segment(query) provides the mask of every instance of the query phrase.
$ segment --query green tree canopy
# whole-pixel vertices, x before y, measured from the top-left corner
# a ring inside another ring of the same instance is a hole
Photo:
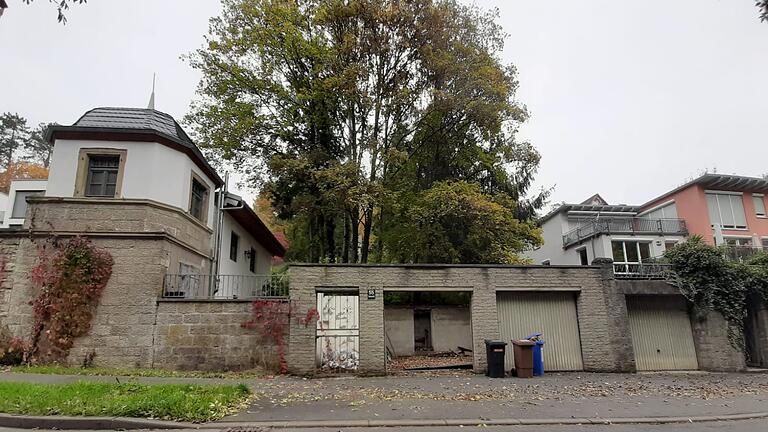
[[[441,193],[449,180],[468,189],[444,197],[459,199],[454,208],[473,200],[502,207],[472,214],[480,219],[494,214],[513,225],[515,234],[525,233],[517,227],[528,224],[530,234],[537,235],[529,223],[545,202],[548,192],[529,193],[541,157],[530,144],[517,141],[514,135],[528,113],[516,100],[516,69],[498,60],[505,39],[495,14],[449,0],[224,0],[222,16],[212,19],[206,46],[190,56],[191,65],[203,73],[198,99],[187,118],[204,147],[249,174],[253,184],[268,192],[278,217],[287,221],[293,259],[308,261],[428,260],[469,259],[473,262],[510,262],[523,244],[536,244],[530,237],[510,238],[512,245],[488,247],[472,255],[466,249],[408,256],[390,248],[397,244],[393,231],[418,226],[400,219],[430,210],[420,206],[419,199]],[[436,222],[425,229],[431,233],[446,227]],[[454,239],[456,232],[445,233],[442,238]],[[458,237],[474,238],[468,231]]]

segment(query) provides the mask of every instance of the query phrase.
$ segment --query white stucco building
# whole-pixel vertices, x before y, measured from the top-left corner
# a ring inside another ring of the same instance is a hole
[[[597,194],[580,204],[562,204],[542,218],[540,222],[543,233],[544,243],[541,247],[524,254],[536,264],[567,265],[587,265],[597,258],[611,258],[614,262],[614,268],[617,274],[628,274],[636,272],[640,264],[662,256],[665,250],[681,241],[687,236],[688,232],[685,222],[677,217],[675,204],[645,209],[638,206],[622,205],[610,205]]]
[[[27,196],[35,195],[94,203],[122,202],[144,204],[171,210],[182,216],[210,238],[202,240],[207,250],[194,250],[194,258],[174,257],[178,262],[169,264],[166,292],[181,296],[188,296],[200,292],[221,297],[247,297],[268,284],[272,258],[285,255],[285,249],[242,198],[227,192],[225,183],[181,127],[171,116],[153,109],[119,108],[97,108],[87,112],[71,126],[53,126],[47,133],[47,138],[54,142],[48,181],[13,181],[8,198],[7,213],[2,226],[8,228],[23,225]],[[125,218],[129,221],[133,216],[126,213]]]

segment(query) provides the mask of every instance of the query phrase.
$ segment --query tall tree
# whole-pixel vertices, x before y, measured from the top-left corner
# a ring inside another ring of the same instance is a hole
[[[0,163],[3,168],[7,170],[12,166],[16,151],[22,148],[29,139],[30,130],[27,125],[27,120],[15,113],[6,112],[0,115]]]
[[[464,180],[478,184],[487,198],[504,193],[514,215],[528,220],[543,203],[545,193],[526,201],[539,158],[532,146],[515,141],[516,126],[526,118],[525,110],[513,99],[517,87],[514,68],[498,61],[504,37],[494,15],[447,0],[224,0],[224,14],[212,20],[207,46],[191,55],[191,64],[204,74],[199,89],[200,98],[187,118],[208,150],[252,171],[255,183],[268,191],[278,216],[291,221],[291,243],[295,259],[364,262],[385,258],[385,231],[397,222],[396,213],[409,211],[396,204],[400,198],[415,197],[444,179]]]
[[[26,141],[24,143],[24,147],[27,151],[34,162],[41,163],[45,169],[49,167],[53,149],[53,143],[45,139],[45,134],[48,128],[57,124],[55,123],[40,123],[38,126],[30,131]]]

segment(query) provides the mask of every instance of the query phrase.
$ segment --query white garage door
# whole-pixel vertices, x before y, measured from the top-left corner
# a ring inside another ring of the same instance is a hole
[[[502,340],[509,344],[511,340],[523,338],[535,332],[541,332],[545,341],[544,350],[544,363],[545,371],[558,371],[583,370],[583,365],[575,298],[575,293],[561,292],[498,292],[497,297],[497,305],[499,320],[499,329]],[[512,369],[514,362],[512,347],[508,344],[505,360],[506,371]]]
[[[689,317],[685,300],[682,296],[627,296],[627,303],[629,320],[637,370],[691,370],[698,369],[698,365]]]

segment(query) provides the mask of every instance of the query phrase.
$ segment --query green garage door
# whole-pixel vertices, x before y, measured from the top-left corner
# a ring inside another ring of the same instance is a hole
[[[545,371],[560,371],[583,370],[583,365],[574,292],[500,292],[496,295],[501,339],[509,344],[511,339],[519,339],[535,332],[541,332],[545,341],[544,358]],[[508,372],[513,367],[514,361],[511,345],[508,345],[505,360],[505,368]]]
[[[627,304],[632,341],[634,349],[637,370],[693,370],[698,369],[698,365],[689,317],[685,300],[682,296],[627,296]]]

